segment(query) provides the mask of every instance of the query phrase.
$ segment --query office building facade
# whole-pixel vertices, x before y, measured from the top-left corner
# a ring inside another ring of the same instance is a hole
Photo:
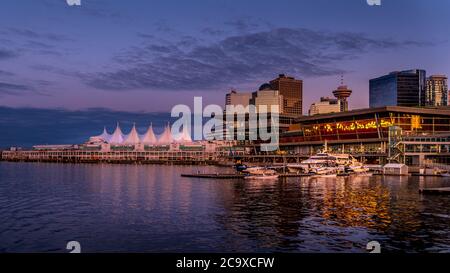
[[[279,77],[271,81],[270,80],[271,90],[278,90],[280,95],[283,96],[283,113],[288,114],[296,115],[301,117],[303,109],[302,105],[303,99],[303,80],[298,80],[292,77],[289,77],[283,74],[280,74]]]
[[[443,75],[432,75],[434,76],[430,76],[427,80],[426,101],[426,106],[447,106],[448,104],[448,92],[447,77]]]
[[[322,97],[319,102],[316,102],[312,104],[309,110],[309,114],[310,116],[322,114],[335,113],[341,112],[341,104],[340,100],[326,97]]]
[[[389,106],[420,107],[426,105],[426,91],[427,87],[426,80],[426,71],[417,69],[415,70],[397,72],[393,72],[387,75],[374,79],[370,80],[369,104],[371,108]]]
[[[235,90],[232,90],[230,93],[226,94],[226,105],[241,105],[245,107],[247,107],[252,97],[252,93],[240,93]]]

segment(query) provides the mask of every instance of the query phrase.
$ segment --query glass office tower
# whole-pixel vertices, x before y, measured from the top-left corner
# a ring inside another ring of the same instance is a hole
[[[374,79],[370,80],[370,92],[369,96],[371,108],[387,106],[396,106],[417,107],[426,106],[426,92],[427,86],[426,71],[417,69],[415,70],[397,72],[393,72],[387,75]]]

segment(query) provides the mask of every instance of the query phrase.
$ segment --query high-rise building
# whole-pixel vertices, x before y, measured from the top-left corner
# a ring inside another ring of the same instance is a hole
[[[252,97],[252,93],[238,93],[237,91],[233,90],[230,93],[226,94],[226,105],[241,105],[245,107],[247,107],[249,104],[250,100]]]
[[[303,80],[298,80],[293,77],[289,77],[283,74],[280,74],[279,77],[269,82],[272,90],[278,90],[280,95],[283,96],[283,103],[284,113],[289,114],[300,116],[302,115],[303,87]]]
[[[448,102],[448,92],[447,77],[443,75],[432,75],[434,76],[430,76],[427,80],[426,99],[426,106],[447,106]]]
[[[397,72],[393,72],[387,75],[374,79],[370,80],[370,108],[388,106],[397,106],[416,107],[425,106],[426,98],[426,71],[417,69],[415,70]]]
[[[341,101],[337,99],[333,99],[328,97],[321,97],[320,102],[316,102],[312,104],[309,110],[309,115],[311,116],[320,114],[324,114],[342,112],[341,109]]]
[[[261,106],[266,106],[266,111],[271,112],[271,106],[275,105],[279,107],[279,109],[278,113],[284,113],[284,99],[283,97],[278,90],[273,90],[270,84],[267,83],[262,85],[261,86],[258,91],[254,92],[252,95],[252,99],[250,100],[250,104],[255,105],[256,108],[259,113],[264,111],[261,111]]]
[[[345,112],[349,110],[348,103],[348,99],[351,95],[352,94],[352,90],[347,87],[348,86],[343,85],[343,81],[342,83],[337,89],[333,91],[333,95],[339,100],[340,104],[340,112]]]

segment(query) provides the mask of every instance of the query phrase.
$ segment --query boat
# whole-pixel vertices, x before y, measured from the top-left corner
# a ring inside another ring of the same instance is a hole
[[[323,167],[319,168],[316,168],[311,171],[314,177],[329,178],[333,177],[337,177],[338,172],[338,168],[336,167]]]
[[[254,168],[254,169],[249,171],[248,173],[244,178],[244,179],[259,180],[274,180],[278,179],[279,176],[276,171],[262,168],[257,168],[259,169]]]

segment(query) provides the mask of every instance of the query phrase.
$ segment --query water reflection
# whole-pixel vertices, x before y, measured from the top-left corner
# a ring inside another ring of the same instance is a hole
[[[293,252],[364,252],[366,243],[372,240],[381,241],[384,251],[431,252],[449,251],[450,241],[450,198],[446,196],[423,196],[418,193],[419,187],[432,187],[449,186],[449,180],[441,178],[397,177],[368,177],[332,179],[292,178],[276,181],[208,180],[181,178],[179,174],[193,172],[190,166],[33,164],[27,163],[0,163],[0,251],[14,252],[39,251],[65,252],[65,241],[74,239],[82,241],[84,250],[93,252],[116,251],[153,252],[270,252],[274,251]],[[213,167],[201,167],[201,171],[207,172],[230,171]]]

